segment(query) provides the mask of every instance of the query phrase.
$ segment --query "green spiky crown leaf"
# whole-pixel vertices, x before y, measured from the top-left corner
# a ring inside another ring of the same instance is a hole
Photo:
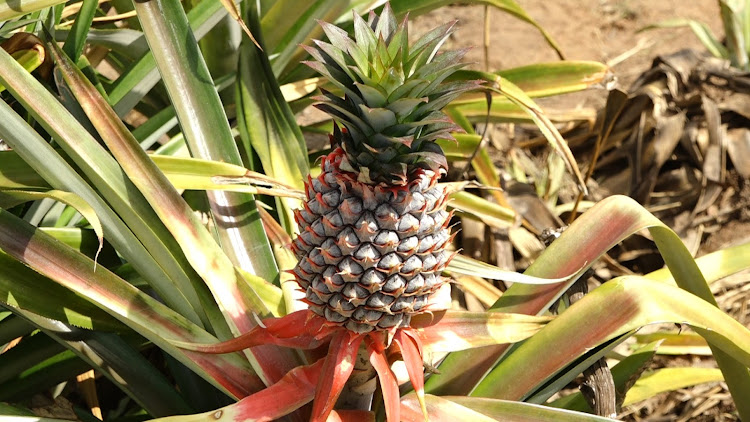
[[[459,61],[468,50],[460,50],[438,54],[438,49],[452,32],[455,22],[445,24],[430,31],[411,46],[408,41],[407,17],[399,25],[388,3],[379,17],[371,11],[367,22],[354,13],[354,40],[343,30],[329,23],[320,23],[330,42],[315,41],[316,46],[306,48],[316,61],[305,63],[323,75],[344,92],[344,99],[324,90],[316,106],[332,116],[344,129],[335,128],[332,140],[344,149],[347,158],[344,169],[358,174],[359,181],[367,183],[380,183],[400,185],[408,183],[409,177],[416,169],[430,169],[439,174],[447,165],[442,149],[434,142],[439,138],[452,139],[450,132],[459,128],[440,110],[463,92],[476,88],[479,83],[475,81],[444,82],[446,78],[465,65]]]

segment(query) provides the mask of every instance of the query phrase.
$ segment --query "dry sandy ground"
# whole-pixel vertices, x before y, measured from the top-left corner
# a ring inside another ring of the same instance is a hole
[[[610,64],[622,84],[626,87],[638,74],[647,69],[655,56],[687,48],[702,50],[702,46],[689,28],[666,29],[638,32],[642,27],[675,18],[695,19],[705,23],[719,37],[723,36],[717,0],[517,0],[527,13],[549,32],[560,46],[567,59],[599,61]],[[528,64],[558,60],[557,56],[534,27],[504,12],[490,7],[489,25],[490,31],[489,70],[504,69]],[[466,59],[480,69],[484,64],[483,40],[484,16],[484,5],[468,5],[443,8],[417,18],[414,30],[418,32],[441,22],[458,19],[458,30],[448,42],[448,48],[473,47]]]

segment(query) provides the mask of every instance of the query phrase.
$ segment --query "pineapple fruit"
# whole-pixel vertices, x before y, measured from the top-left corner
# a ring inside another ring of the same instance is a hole
[[[449,224],[450,214],[446,209],[447,190],[437,182],[446,171],[447,163],[442,150],[435,142],[438,138],[451,138],[450,132],[458,129],[440,109],[465,91],[476,88],[477,83],[464,81],[446,82],[446,78],[464,65],[460,61],[466,50],[438,54],[440,47],[451,33],[454,22],[433,29],[409,47],[406,17],[399,25],[387,4],[379,17],[371,12],[367,21],[354,14],[355,40],[350,39],[345,31],[331,24],[321,23],[330,43],[319,41],[307,50],[316,61],[306,62],[342,91],[343,98],[325,90],[317,107],[335,118],[334,133],[330,136],[333,151],[322,159],[322,174],[306,182],[306,203],[295,215],[301,231],[291,247],[299,260],[293,272],[299,285],[305,292],[310,309],[330,322],[357,333],[408,327],[412,314],[426,311],[429,296],[446,283],[441,274],[453,255],[446,248],[451,240]]]

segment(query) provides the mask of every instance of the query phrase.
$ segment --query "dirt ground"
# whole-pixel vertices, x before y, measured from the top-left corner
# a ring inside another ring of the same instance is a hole
[[[667,29],[638,32],[642,27],[675,18],[695,19],[705,23],[720,38],[723,34],[717,0],[570,0],[517,0],[527,13],[552,35],[559,45],[566,59],[599,61],[609,64],[615,74],[625,86],[641,72],[647,69],[655,56],[685,48],[702,50],[702,46],[689,28]],[[559,60],[556,54],[533,26],[494,8],[490,8],[490,39],[489,62],[490,71],[542,62]],[[465,59],[480,68],[484,66],[483,40],[484,6],[466,5],[439,9],[416,19],[416,29],[431,27],[434,23],[458,19],[458,29],[448,42],[447,48],[473,47]]]
[[[706,50],[689,28],[680,28],[640,31],[643,27],[676,18],[693,19],[705,23],[719,39],[724,38],[717,0],[516,0],[557,42],[566,59],[599,61],[609,65],[618,82],[618,87],[626,90],[639,75],[650,68],[654,57],[688,48],[701,52]],[[640,421],[738,421],[724,383],[713,383],[660,395],[652,399],[625,409],[619,416],[625,420]],[[558,60],[557,55],[533,26],[496,9],[489,8],[489,45],[488,70],[498,70],[531,64]],[[483,46],[485,6],[470,5],[443,8],[417,18],[414,23],[413,32],[420,33],[438,23],[458,19],[458,31],[447,41],[447,49],[473,47],[466,59],[474,68],[484,69],[486,65]],[[745,211],[704,237],[699,254],[750,241],[750,214]],[[546,101],[542,100],[539,104],[557,108],[600,107],[604,104],[607,93],[603,87]],[[671,366],[670,358],[664,358],[660,366]],[[699,360],[706,364],[704,358],[692,357],[693,363]],[[744,188],[742,196],[750,196]]]

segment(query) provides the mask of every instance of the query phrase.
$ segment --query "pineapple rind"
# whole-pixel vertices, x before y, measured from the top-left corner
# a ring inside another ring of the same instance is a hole
[[[424,171],[407,186],[390,187],[361,183],[350,173],[340,168],[345,152],[339,148],[322,160],[323,172],[315,179],[310,178],[306,183],[307,203],[295,214],[301,233],[291,246],[299,261],[293,272],[299,285],[305,292],[310,309],[333,323],[342,325],[352,331],[363,333],[375,330],[387,330],[408,326],[412,315],[424,311],[430,296],[446,282],[441,275],[453,255],[445,249],[452,239],[448,225],[451,214],[445,210],[446,189],[437,184],[437,176],[430,171]]]

